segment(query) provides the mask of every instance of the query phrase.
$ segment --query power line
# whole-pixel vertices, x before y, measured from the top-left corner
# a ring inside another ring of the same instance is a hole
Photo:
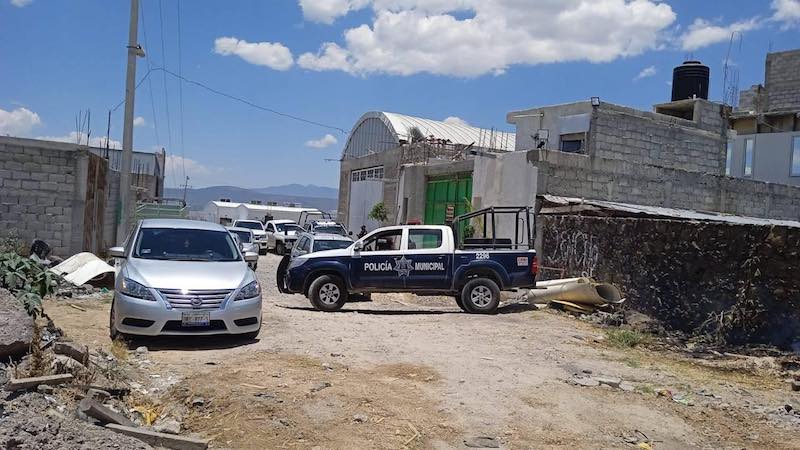
[[[175,73],[163,67],[152,69],[155,71],[161,71],[185,82],[196,86],[221,96],[247,105],[251,107],[283,117],[313,125],[338,131],[344,134],[349,134],[343,128],[323,123],[286,113],[281,112],[264,106],[259,105],[251,101],[223,92],[197,81],[185,77]]]
[[[184,179],[189,180],[186,175],[185,164],[184,128],[184,117],[183,100],[182,87],[183,83],[179,80],[178,84],[179,90],[179,106],[180,128],[180,144],[181,154],[182,174]],[[178,62],[178,74],[182,75],[182,56],[181,33],[181,13],[180,0],[177,0],[177,26]]]

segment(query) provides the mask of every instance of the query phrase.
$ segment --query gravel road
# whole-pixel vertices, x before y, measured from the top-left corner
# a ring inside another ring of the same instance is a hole
[[[734,447],[739,448],[797,448],[798,426],[780,421],[775,414],[788,401],[800,408],[800,398],[784,389],[778,380],[739,372],[706,370],[678,355],[635,349],[616,349],[603,342],[603,330],[561,313],[514,304],[502,307],[498,315],[487,316],[463,314],[450,298],[421,298],[411,295],[375,295],[372,302],[352,303],[336,314],[314,311],[303,296],[278,294],[273,275],[280,259],[272,254],[260,258],[257,274],[264,291],[263,328],[254,343],[231,339],[153,339],[131,344],[150,347],[150,369],[161,379],[176,380],[174,388],[188,389],[216,399],[216,407],[186,421],[189,428],[212,437],[215,447],[252,448],[291,445],[300,448],[401,448],[465,448],[465,442],[484,435],[503,448],[620,448],[646,439],[662,448]],[[91,345],[106,346],[107,305],[95,302],[91,305],[80,303],[85,312],[51,301],[46,310],[68,334]],[[568,383],[576,376],[621,378],[635,389],[629,392],[609,386],[583,387]],[[662,387],[682,394],[674,398],[656,395]],[[239,418],[240,425],[228,422],[232,416]]]

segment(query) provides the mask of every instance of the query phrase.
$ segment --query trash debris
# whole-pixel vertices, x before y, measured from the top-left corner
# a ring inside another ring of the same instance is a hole
[[[328,382],[321,382],[310,388],[311,392],[318,392],[331,386],[332,385]]]
[[[78,408],[79,412],[93,418],[98,420],[102,424],[107,424],[112,423],[127,426],[136,426],[133,422],[124,416],[104,406],[104,405],[97,401],[87,397],[80,401]]]
[[[480,436],[464,440],[464,445],[471,448],[500,448],[500,442],[497,438],[484,436]]]
[[[136,438],[155,447],[162,447],[174,449],[189,450],[204,450],[208,448],[208,441],[194,438],[179,436],[151,431],[141,428],[112,424],[108,424],[106,428],[119,433]]]
[[[362,414],[355,414],[353,417],[354,422],[359,423],[363,423],[367,421],[368,420],[367,416],[366,416]]]
[[[38,377],[26,378],[12,379],[5,385],[5,390],[10,391],[14,391],[32,388],[41,385],[56,385],[68,383],[68,382],[73,380],[73,374],[60,374],[58,375],[51,375]]]
[[[592,313],[598,307],[604,307],[610,304],[619,304],[625,301],[618,289],[610,284],[597,282],[593,279],[588,277],[562,279],[537,282],[537,288],[530,291],[528,298],[531,303],[547,303],[556,304],[568,311],[586,314]]]
[[[82,252],[68,258],[56,266],[50,269],[54,273],[62,275],[65,280],[77,286],[81,286],[91,281],[99,284],[110,273],[115,273],[115,269],[90,252]]]

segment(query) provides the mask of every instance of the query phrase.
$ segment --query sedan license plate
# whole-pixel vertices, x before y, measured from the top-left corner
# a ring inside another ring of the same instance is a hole
[[[210,311],[182,311],[181,323],[182,327],[201,327],[210,325]]]

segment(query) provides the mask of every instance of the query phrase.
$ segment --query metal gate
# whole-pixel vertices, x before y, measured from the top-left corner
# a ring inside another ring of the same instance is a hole
[[[465,174],[442,178],[437,178],[429,179],[426,188],[426,198],[424,224],[444,224],[450,221],[455,217],[459,215],[467,212],[471,209],[472,189],[472,178],[471,174]]]
[[[361,226],[364,225],[370,231],[381,226],[379,222],[368,218],[369,213],[376,204],[383,201],[383,168],[377,168],[363,169],[352,172],[348,210],[348,228],[355,233],[359,232]]]

